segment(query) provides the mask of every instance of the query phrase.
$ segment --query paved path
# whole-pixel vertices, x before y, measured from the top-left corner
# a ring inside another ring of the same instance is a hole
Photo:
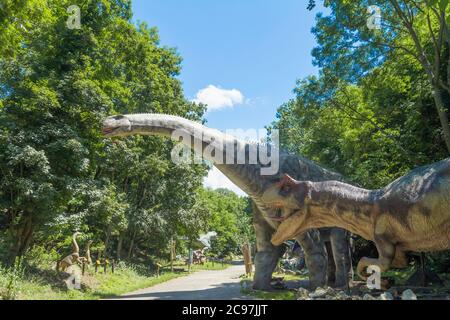
[[[241,295],[240,276],[245,273],[243,265],[234,265],[224,270],[212,271],[200,271],[184,277],[173,279],[146,289],[142,289],[128,294],[115,299],[126,300],[232,300],[249,299],[251,298]]]

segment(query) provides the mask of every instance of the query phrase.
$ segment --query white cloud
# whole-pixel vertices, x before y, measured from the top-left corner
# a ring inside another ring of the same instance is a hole
[[[214,189],[223,188],[228,189],[241,196],[246,196],[246,194],[239,188],[234,184],[221,172],[215,167],[213,167],[209,172],[208,176],[204,179],[203,185],[210,188]]]
[[[198,91],[196,97],[193,101],[197,103],[202,103],[208,105],[208,111],[219,110],[225,108],[231,108],[238,104],[243,104],[245,99],[244,95],[240,91],[236,89],[228,90],[217,87],[213,85],[210,85],[205,88]]]

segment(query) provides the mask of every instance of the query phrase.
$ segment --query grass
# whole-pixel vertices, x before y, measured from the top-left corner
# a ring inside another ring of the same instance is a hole
[[[249,289],[248,288],[244,288],[240,291],[244,294],[263,300],[296,300],[296,292],[288,289],[284,290],[279,290],[272,292],[267,292]],[[285,281],[295,281],[304,280],[308,278],[304,275],[292,275],[278,274],[274,274],[275,277],[283,277]],[[241,284],[243,287],[245,282],[249,283],[253,280],[247,277],[241,280]]]
[[[388,277],[394,279],[395,283],[396,286],[400,286],[405,285],[406,282],[409,278],[415,271],[416,269],[412,266],[408,266],[410,267],[401,270],[395,269],[390,270],[382,273],[382,277]]]
[[[188,275],[187,266],[177,265],[177,272],[168,272],[167,267],[162,269],[160,277],[144,275],[131,266],[127,266],[123,265],[115,270],[115,274],[99,272],[95,275],[93,268],[83,277],[81,290],[68,290],[63,281],[67,276],[52,270],[36,270],[26,273],[18,279],[11,276],[10,272],[0,269],[0,299],[12,294],[6,292],[6,287],[12,277],[14,280],[14,296],[10,297],[20,300],[93,300],[116,297],[126,293],[140,289],[149,287],[180,277]],[[227,268],[230,265],[210,262],[202,266],[198,265],[192,266],[191,272],[206,270],[219,270]]]

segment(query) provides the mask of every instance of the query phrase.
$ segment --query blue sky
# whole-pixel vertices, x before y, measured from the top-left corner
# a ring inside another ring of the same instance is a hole
[[[316,8],[312,13],[306,9],[307,0],[148,0],[133,0],[134,21],[146,21],[151,26],[158,27],[162,45],[176,48],[183,58],[181,80],[187,98],[210,103],[210,110],[206,113],[207,125],[221,130],[232,129],[260,129],[272,122],[275,118],[277,108],[283,103],[292,98],[296,80],[318,72],[312,64],[311,51],[315,45],[315,40],[310,31],[314,24],[315,14],[323,8]]]

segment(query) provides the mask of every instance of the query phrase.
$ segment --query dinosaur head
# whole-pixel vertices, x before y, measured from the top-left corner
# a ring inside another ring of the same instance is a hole
[[[102,131],[104,135],[108,137],[125,136],[130,134],[131,132],[132,126],[130,121],[126,116],[120,115],[116,115],[118,116],[113,116],[106,118],[103,122]]]
[[[306,183],[297,181],[286,174],[278,181],[269,186],[264,192],[261,199],[266,208],[266,212],[272,213],[269,217],[270,219],[281,222],[285,220],[291,215],[302,207],[303,202],[306,195],[305,191],[309,189],[305,188]]]
[[[271,243],[275,246],[279,246],[286,241],[294,238],[310,229],[307,222],[310,215],[305,208],[301,208],[286,218],[278,227],[276,231],[273,235],[271,239]]]
[[[273,217],[268,217],[281,223],[272,238],[272,244],[278,246],[287,240],[294,238],[306,228],[307,213],[305,209],[305,204],[310,197],[310,183],[306,181],[297,181],[286,174],[282,179],[265,190],[262,197],[262,201],[268,209],[267,212],[272,212],[277,209],[279,213]]]

